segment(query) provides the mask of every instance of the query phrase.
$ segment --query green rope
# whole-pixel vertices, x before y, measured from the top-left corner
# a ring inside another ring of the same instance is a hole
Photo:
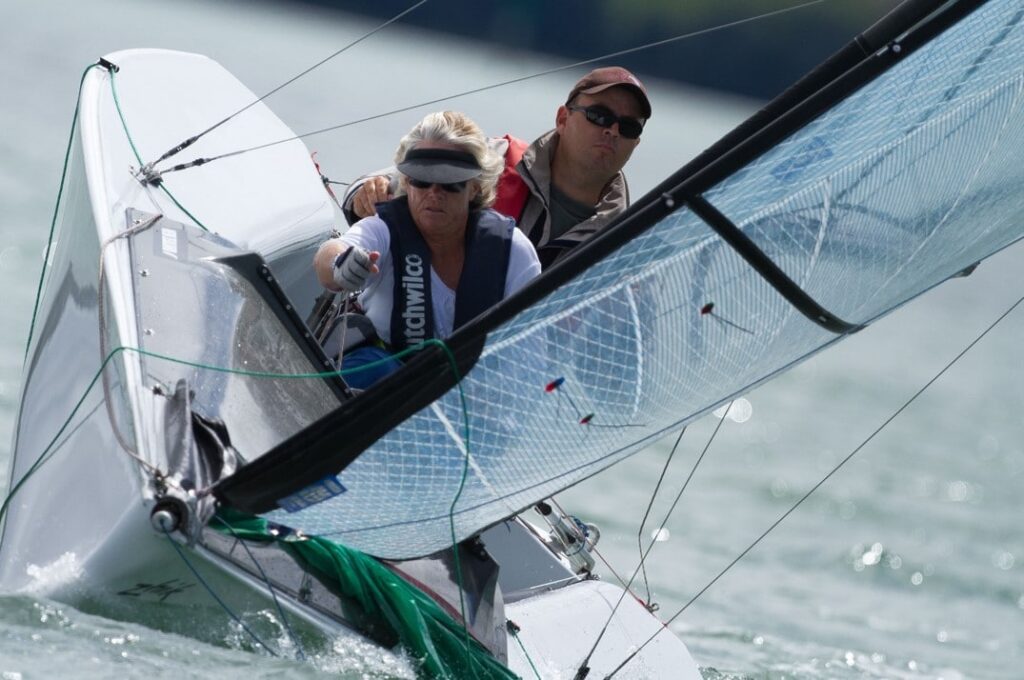
[[[296,379],[324,378],[348,375],[372,369],[396,358],[400,359],[431,345],[439,346],[446,354],[458,387],[464,423],[464,461],[460,482],[449,509],[449,521],[457,580],[459,585],[460,604],[467,661],[473,667],[471,640],[466,623],[464,591],[454,517],[457,504],[464,490],[469,468],[470,436],[468,408],[455,357],[444,341],[430,339],[388,358],[366,364],[353,369],[311,373],[291,374],[233,369],[189,361],[133,347],[117,347],[106,356],[85,391],[55,435],[23,476],[13,485],[0,507],[0,521],[4,519],[11,500],[34,473],[51,458],[55,444],[76,415],[107,365],[115,355],[123,351],[131,351],[147,356],[197,368],[257,378]],[[62,196],[80,106],[81,90],[88,72],[99,64],[91,64],[82,74],[53,217],[33,312],[25,354],[27,359],[33,333]],[[130,147],[141,168],[144,164],[129,130],[118,96],[114,71],[109,71],[113,101]],[[176,206],[203,230],[210,230],[180,203],[162,182],[160,188]]]
[[[472,668],[472,660],[471,645],[465,609],[464,590],[454,518],[456,505],[463,492],[468,475],[470,450],[468,407],[466,401],[456,360],[448,345],[439,339],[429,339],[420,344],[425,345],[430,344],[441,347],[448,359],[459,390],[460,400],[463,413],[464,428],[464,444],[465,452],[461,477],[458,488],[449,509],[449,521],[456,577],[459,588],[460,612],[464,623],[463,627],[467,661]]]
[[[28,480],[48,459],[54,445],[69,425],[100,377],[107,364],[122,348],[118,347],[107,356],[103,362],[69,415],[46,447],[29,468],[27,472],[15,483],[11,487],[0,508],[0,523],[3,522],[10,503],[19,490]]]
[[[428,339],[422,343],[397,354],[392,358],[399,358],[418,351],[430,345],[440,346],[447,356],[458,386],[464,419],[464,444],[465,450],[463,470],[459,485],[449,509],[449,520],[457,579],[459,584],[460,608],[463,621],[466,620],[462,578],[455,527],[454,517],[456,505],[463,492],[469,469],[469,429],[468,410],[456,360],[445,343],[436,339]],[[116,108],[129,143],[141,168],[144,164],[131,136],[117,94],[114,73],[110,73],[111,88]],[[227,372],[254,377],[301,378],[328,377],[334,375],[347,375],[346,371],[286,375],[257,372],[228,370]],[[141,350],[135,350],[141,353],[175,362],[213,370],[223,370],[217,367],[197,364]],[[202,228],[208,231],[166,188],[165,183],[161,182],[160,186],[174,204]],[[351,369],[351,372],[364,371],[389,362],[390,359],[384,359]],[[464,625],[468,657],[470,641],[468,630]]]
[[[75,135],[80,107],[81,94],[85,78],[91,69],[99,67],[97,62],[86,67],[81,76],[71,125],[66,148],[59,186],[46,246],[42,269],[40,275],[24,354],[27,358],[34,332],[43,291],[43,287],[53,245],[53,238],[67,176],[68,165]],[[113,71],[110,72],[111,87],[114,103],[130,146],[138,162],[142,165],[141,157],[131,136],[118,98]],[[161,184],[162,190],[182,212],[192,219],[200,228],[209,231],[203,224],[181,205],[165,186]]]
[[[538,680],[542,680],[538,670],[537,669],[519,635],[519,627],[510,621],[509,620],[510,627],[509,631],[511,636],[515,639]]]
[[[471,639],[471,649],[467,658],[462,632],[466,629],[448,611],[377,558],[322,537],[313,536],[297,541],[282,533],[271,531],[272,526],[265,518],[251,516],[230,508],[221,508],[209,524],[211,528],[244,540],[275,544],[293,558],[304,571],[314,577],[338,598],[345,618],[352,626],[381,646],[392,647],[398,644],[415,660],[417,676],[447,680],[511,680],[517,676],[477,641]]]
[[[111,69],[110,76],[111,90],[116,109],[126,134],[127,140],[134,155],[141,167],[144,164],[133,140],[128,130],[127,124],[120,104],[115,82],[115,72]]]
[[[131,352],[187,366],[220,372],[257,378],[280,379],[305,379],[343,376],[371,369],[392,359],[388,358],[350,369],[312,373],[291,374],[242,370],[199,363],[165,355],[135,347],[120,346],[111,350],[104,359],[83,393],[57,432],[23,476],[12,485],[0,508],[0,523],[5,516],[10,503],[19,490],[36,471],[49,460],[52,455],[54,446],[69,425],[100,378],[108,363],[120,352]],[[439,340],[429,340],[395,354],[395,358],[401,358],[422,350],[426,345],[439,344],[447,351],[447,347]],[[468,439],[468,413],[462,388],[460,383],[459,388],[462,401],[467,441]],[[455,371],[454,357],[449,353],[449,358]],[[463,484],[467,473],[464,468]],[[459,495],[463,488],[460,483]]]
[[[58,192],[51,223],[36,295],[25,352],[26,360],[30,348],[39,307],[41,301],[43,285],[50,257],[56,224],[66,179],[68,164],[75,134],[80,106],[81,93],[85,78],[89,71],[100,64],[90,64],[83,72],[80,80],[72,122],[66,149]]]
[[[322,378],[347,375],[371,369],[378,365],[421,351],[428,346],[440,346],[446,354],[457,380],[463,414],[466,451],[462,475],[458,489],[450,507],[449,518],[455,561],[456,574],[460,595],[460,612],[463,622],[463,643],[468,667],[473,668],[478,664],[473,660],[478,657],[473,652],[473,642],[465,624],[467,620],[463,592],[464,587],[459,558],[454,522],[455,506],[463,491],[468,474],[469,440],[469,428],[468,409],[455,358],[446,344],[439,340],[431,339],[400,352],[393,357],[366,364],[352,369],[312,373],[290,374],[243,370],[194,362],[134,347],[120,346],[112,350],[104,359],[82,395],[57,432],[23,476],[13,485],[0,507],[0,522],[4,518],[11,501],[24,485],[55,453],[54,446],[68,427],[98,381],[109,362],[120,352],[131,352],[191,367],[256,378],[301,379]]]
[[[145,165],[139,153],[128,128],[124,114],[122,110],[117,92],[115,81],[115,75],[113,71],[110,72],[110,81],[113,100],[129,144],[135,157],[141,169]],[[205,231],[211,231],[179,202],[176,198],[167,188],[165,182],[160,182],[159,187],[168,198],[186,215],[199,227]]]
[[[120,347],[115,350],[130,351],[141,355],[195,368],[248,377],[268,379],[320,379],[340,376],[344,377],[375,368],[381,365],[390,363],[394,359],[400,359],[420,350],[423,345],[417,345],[385,358],[352,368],[330,371],[303,373],[283,373],[237,369],[191,361],[176,357],[134,347]]]
[[[57,432],[23,476],[13,485],[0,507],[0,522],[4,518],[11,501],[24,485],[55,453],[54,447],[74,418],[101,376],[107,365],[117,355],[123,352],[131,352],[174,363],[202,369],[256,378],[285,379],[306,379],[342,376],[371,369],[378,365],[419,352],[429,346],[438,346],[444,351],[457,382],[463,416],[465,453],[462,474],[458,488],[449,509],[449,519],[457,582],[459,586],[463,645],[468,668],[475,669],[479,664],[478,654],[474,653],[474,643],[468,631],[464,597],[464,583],[460,564],[454,517],[456,505],[464,490],[469,468],[469,425],[468,408],[456,360],[449,347],[442,340],[430,339],[398,353],[394,356],[351,369],[310,373],[290,374],[236,369],[194,362],[134,347],[120,346],[110,351],[104,359],[83,393]]]
[[[352,369],[312,373],[292,374],[244,370],[199,363],[150,351],[135,347],[119,346],[108,353],[81,396],[57,432],[23,476],[12,486],[0,509],[0,522],[4,518],[11,501],[29,479],[55,455],[55,445],[67,429],[102,375],[108,364],[120,353],[129,352],[196,368],[256,378],[297,379],[324,378],[355,373],[392,360],[388,358]],[[469,427],[468,408],[456,360],[450,349],[443,341],[431,339],[396,354],[394,358],[402,358],[432,346],[439,346],[445,353],[457,382],[463,415],[465,451],[463,470],[458,488],[449,510],[449,520],[457,579],[460,595],[461,633],[463,651],[467,668],[472,669],[475,676],[478,672],[490,675],[494,670],[489,668],[481,669],[480,664],[487,666],[490,662],[481,662],[477,643],[472,639],[467,628],[464,595],[464,583],[459,560],[458,542],[456,538],[454,516],[457,503],[464,489],[469,467]]]

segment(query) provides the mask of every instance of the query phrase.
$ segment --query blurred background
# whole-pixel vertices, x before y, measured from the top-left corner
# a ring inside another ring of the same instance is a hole
[[[843,469],[671,624],[709,678],[1019,678],[1024,654],[1024,418],[1024,370],[1019,359],[1024,313],[1015,312]],[[430,109],[462,108],[488,132],[532,139],[552,127],[556,108],[589,65],[552,72],[584,60],[800,5],[776,0],[485,2],[433,0],[272,96],[266,103],[297,133],[344,126],[304,139],[331,178],[342,182],[389,163],[399,137]],[[220,62],[254,92],[261,95],[366,34],[413,3],[384,0],[345,3],[219,0],[11,1],[0,12],[0,376],[0,483],[4,488],[29,324],[81,72],[101,55],[128,48],[155,47],[203,53]],[[970,277],[946,284],[768,385],[747,394],[742,416],[726,421],[648,561],[651,595],[668,619],[1023,293],[1024,252],[1019,245],[986,262]],[[655,112],[626,171],[634,198],[652,188],[893,6],[883,0],[830,0],[600,62],[627,65],[647,83]],[[389,678],[394,670],[377,664],[371,650],[348,647],[325,650],[307,662],[263,657],[240,650],[241,636],[223,619],[196,620],[223,643],[210,645],[74,610],[34,593],[0,593],[0,678],[56,677]],[[636,563],[643,514],[674,437],[560,496],[565,509],[602,526],[603,578],[631,572]],[[651,517],[661,519],[719,419],[709,416],[686,432]],[[68,356],[78,360],[74,338],[66,338]]]
[[[576,62],[688,34],[697,34],[675,44],[619,57],[617,61],[643,74],[757,98],[769,99],[899,3],[898,0],[867,0],[820,2],[761,0],[554,0],[520,0],[516,2],[481,2],[474,0],[446,0],[443,12],[426,5],[403,18],[404,24],[466,37],[524,52],[544,52]],[[378,0],[374,2],[347,2],[343,0],[295,0],[295,4],[334,8],[387,20],[415,3],[406,0]],[[756,22],[750,19],[776,11],[780,13]],[[733,24],[725,31],[702,32]]]

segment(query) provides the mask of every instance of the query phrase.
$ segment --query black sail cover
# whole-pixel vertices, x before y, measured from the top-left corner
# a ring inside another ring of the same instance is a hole
[[[408,558],[433,552],[469,535],[625,458],[651,442],[781,372],[1024,236],[1024,11],[1019,0],[913,2],[906,4],[721,142],[635,204],[613,227],[447,341],[460,367],[453,372],[445,352],[432,347],[405,368],[222,482],[215,491],[220,500],[382,557]]]

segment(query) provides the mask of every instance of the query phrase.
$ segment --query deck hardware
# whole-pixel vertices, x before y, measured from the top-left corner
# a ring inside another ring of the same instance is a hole
[[[156,505],[153,510],[150,517],[153,528],[159,532],[170,533],[178,529],[181,523],[181,519],[180,511],[172,503],[162,502]]]

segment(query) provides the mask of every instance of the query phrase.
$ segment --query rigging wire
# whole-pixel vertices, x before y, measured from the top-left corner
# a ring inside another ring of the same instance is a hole
[[[195,577],[211,596],[221,607],[258,645],[262,647],[273,657],[279,657],[279,654],[263,642],[249,626],[236,614],[231,610],[188,559],[177,543],[165,529],[164,534],[167,538],[180,558]]]
[[[617,572],[608,559],[606,559],[597,546],[596,542],[590,546],[589,551],[596,555],[624,589],[629,590],[629,586],[624,578]],[[550,502],[563,516],[569,518],[571,516],[560,504],[555,497],[550,497]],[[586,537],[580,530],[579,534],[581,542],[586,543]],[[636,593],[629,592],[636,598]],[[579,525],[575,525],[578,530]]]
[[[2,524],[14,497],[36,472],[52,459],[57,450],[55,446],[104,372],[107,365],[120,353],[129,352],[196,368],[256,378],[279,379],[307,379],[343,376],[373,369],[391,359],[383,359],[350,369],[307,373],[281,373],[236,369],[190,361],[149,351],[136,347],[118,346],[107,354],[81,396],[57,432],[22,477],[12,484],[0,507],[0,524]],[[456,359],[446,343],[438,339],[429,339],[395,354],[394,358],[400,359],[421,351],[430,346],[440,347],[446,355],[451,369],[456,378],[462,407],[464,431],[464,463],[460,483],[449,509],[449,516],[456,575],[460,593],[460,608],[467,668],[474,669],[472,642],[468,628],[464,595],[464,585],[455,526],[455,508],[462,495],[468,475],[470,453],[468,408]],[[165,531],[175,550],[204,587],[235,621],[272,655],[278,656],[249,630],[244,623],[221,600],[190,563],[175,541]],[[138,462],[167,484],[173,482],[165,474],[138,456],[126,451]],[[194,490],[198,498],[210,495],[212,487]]]
[[[162,215],[156,215],[144,220],[135,220],[133,226],[109,237],[101,243],[98,264],[97,291],[97,310],[99,345],[99,357],[107,356],[106,350],[109,339],[106,315],[106,281],[104,264],[108,247],[116,241],[128,238],[149,229],[161,219]],[[138,451],[132,442],[128,441],[122,431],[114,410],[114,400],[111,394],[110,376],[103,370],[102,379],[103,399],[111,429],[119,445],[131,456],[152,473],[162,477],[159,471],[140,456]]]
[[[642,574],[646,593],[645,606],[652,612],[652,595],[643,557],[643,530],[670,465],[686,431],[685,425],[681,430],[666,460],[652,494],[637,532],[637,543],[639,560],[642,570]]]
[[[334,131],[359,124],[467,96],[561,72],[687,39],[766,19],[775,16],[804,9],[829,0],[809,0],[800,4],[756,15],[633,47],[531,74],[472,89],[334,125],[308,132],[207,158],[200,158],[161,170],[152,169],[146,180],[150,181],[158,179],[165,174],[203,165],[215,161]]]
[[[218,518],[221,523],[225,526],[238,543],[242,545],[249,558],[256,567],[270,594],[281,618],[283,625],[296,648],[298,660],[305,661],[306,659],[303,649],[298,638],[289,623],[288,619],[278,598],[274,587],[269,578],[251,550],[246,541],[239,537],[232,526],[222,518]]]
[[[42,452],[30,466],[22,477],[16,482],[11,483],[7,494],[0,506],[0,523],[3,523],[11,502],[21,488],[51,457],[56,450],[55,446],[78,412],[85,400],[91,392],[105,367],[122,348],[115,348],[104,360],[81,396],[61,426]]]
[[[591,547],[591,551],[599,558],[605,567],[615,578],[624,589],[628,590],[628,586],[626,581],[614,568],[601,552],[599,548],[596,545]],[[632,593],[636,598],[636,593]]]
[[[432,345],[441,348],[448,359],[450,368],[456,380],[463,417],[464,432],[463,437],[464,448],[463,466],[458,487],[449,508],[449,521],[456,578],[459,589],[459,599],[467,667],[470,671],[474,668],[468,620],[466,616],[465,601],[465,590],[455,524],[456,505],[462,496],[468,476],[470,457],[470,431],[467,401],[462,384],[462,377],[454,355],[446,343],[439,339],[427,339],[411,349],[418,351]]]
[[[103,360],[80,397],[56,433],[21,478],[16,482],[12,482],[0,508],[0,523],[1,525],[12,500],[24,484],[45,464],[51,460],[57,449],[58,442],[77,414],[109,363],[122,352],[132,352],[145,356],[195,368],[255,378],[272,379],[322,379],[334,377],[343,377],[378,367],[390,359],[380,360],[349,369],[306,373],[283,373],[237,369],[191,361],[130,346],[119,346],[112,349]],[[440,341],[432,340],[413,346],[394,355],[395,358],[403,358],[421,350],[427,344]],[[164,474],[140,458],[135,458],[138,462],[155,474]],[[198,497],[209,495],[211,488],[194,490]],[[174,483],[169,477],[162,476],[164,483]]]
[[[310,373],[292,374],[244,370],[198,363],[133,347],[120,346],[111,350],[104,359],[78,401],[54,436],[22,477],[12,484],[0,507],[0,524],[3,524],[7,512],[16,494],[41,467],[52,459],[55,452],[55,445],[69,425],[113,358],[123,352],[131,352],[183,365],[220,372],[257,378],[284,379],[307,379],[349,375],[376,367],[390,359],[381,360],[350,369]],[[464,586],[455,527],[455,509],[464,489],[469,467],[469,423],[468,410],[457,363],[453,354],[442,340],[430,339],[395,354],[399,358],[411,355],[431,346],[440,347],[446,355],[453,373],[457,379],[463,414],[465,454],[461,480],[449,510],[449,519],[452,535],[456,577],[460,593],[460,610],[467,666],[471,670],[475,667],[464,599]],[[168,532],[164,531],[178,555],[207,591],[232,619],[272,656],[279,656],[258,637],[248,627],[221,599],[190,562],[181,549]],[[278,602],[284,624],[295,642],[298,653],[302,656],[302,650]],[[135,459],[161,478],[165,483],[171,480],[136,455]],[[266,582],[276,603],[277,598],[262,568],[250,553],[251,558]],[[208,496],[210,487],[195,491],[197,497]]]
[[[583,680],[589,672],[589,661],[599,645],[614,618],[618,608],[624,599],[626,593],[638,574],[657,541],[653,538],[648,545],[647,549],[641,554],[639,563],[632,573],[625,590],[621,594],[610,612],[607,620],[599,632],[591,648],[578,667],[575,680]],[[725,421],[733,402],[730,402],[725,412],[717,424],[672,503],[660,524],[659,531],[664,528],[693,477]]]
[[[130,352],[161,359],[174,364],[252,378],[284,379],[297,380],[345,376],[375,368],[390,359],[385,359],[352,369],[311,373],[290,374],[234,369],[198,363],[165,354],[122,345],[114,348],[106,355],[71,412],[24,475],[10,485],[9,490],[0,507],[0,525],[5,525],[4,519],[13,499],[22,488],[53,456],[58,448],[54,445],[72,422],[109,363],[121,352]],[[469,413],[455,356],[443,341],[433,338],[396,353],[395,357],[399,358],[419,352],[429,346],[438,346],[443,350],[457,379],[462,404],[466,455],[460,483],[449,513],[455,558],[456,581],[459,585],[460,605],[467,664],[468,669],[473,669],[472,642],[467,624],[464,585],[455,525],[455,510],[464,490],[469,468]],[[165,530],[165,534],[177,553],[207,591],[234,621],[271,655],[279,656],[252,632],[246,624],[221,600],[172,538]],[[130,452],[125,451],[144,467],[167,483],[173,482],[158,469]],[[201,498],[210,495],[210,486],[196,491],[196,496]],[[256,559],[250,555],[269,587],[269,581]],[[282,610],[282,620],[294,639],[294,635]],[[302,651],[296,638],[295,643],[300,655]],[[279,601],[270,587],[274,602]]]
[[[947,369],[967,351],[973,347],[974,342],[969,346],[952,362],[941,372],[927,384],[909,401],[898,411],[888,420],[879,427],[864,443],[862,443],[860,447],[853,452],[832,471],[813,488],[795,505],[784,515],[774,524],[760,537],[738,557],[728,566],[726,568],[723,572],[710,583],[702,590],[689,602],[672,617],[666,624],[666,625],[676,618],[678,616],[688,607],[711,585],[722,575],[745,555],[751,549],[763,538],[773,529],[791,512],[804,500],[820,486],[837,470],[850,458],[873,437],[883,428],[894,418],[905,408],[922,392],[933,382],[939,377],[941,376],[943,372]],[[651,503],[648,507],[640,526],[640,530],[638,534],[638,547],[642,549],[642,545],[641,545],[640,541],[642,534],[642,530],[645,523],[649,514],[655,497],[657,493],[665,474],[665,470],[663,470],[660,478],[651,499]],[[453,537],[454,535],[454,522],[453,518],[455,509],[455,505],[458,498],[462,491],[462,488],[460,484],[460,488],[458,494],[456,494],[456,498],[453,500],[452,505],[450,509],[450,513],[453,525]],[[292,82],[302,75],[311,71],[314,66],[299,76],[297,76],[283,85],[271,92],[264,96],[264,98],[272,94],[286,85],[291,82]],[[645,584],[647,579],[646,571],[644,565],[644,560],[648,553],[643,553],[640,560],[640,566],[643,570]],[[639,648],[636,652],[624,661],[623,664],[618,667],[612,674],[616,672],[632,658],[632,656],[639,652]],[[467,422],[466,441],[466,450],[467,462],[468,460],[468,424]],[[261,100],[257,100],[232,116],[237,115],[246,109],[262,100],[263,98],[259,99]],[[669,456],[669,460],[666,463],[666,471],[669,462],[671,461],[672,456],[675,452],[675,447],[673,447],[672,455]],[[311,133],[308,135],[317,134],[320,132],[325,132],[331,129],[337,129],[335,128],[331,128]],[[981,339],[992,327],[991,327],[983,333],[979,338],[975,340],[975,343]],[[815,0],[815,2],[805,3],[809,5],[824,1],[825,0]],[[226,119],[209,130],[207,132],[211,130],[230,119],[230,116],[229,119]],[[553,71],[546,72],[549,73],[559,70],[563,70],[566,68],[572,68],[572,66],[564,67],[561,69],[556,69]],[[497,87],[504,84],[509,84],[507,83],[501,83],[490,87]],[[422,0],[416,7],[423,4],[427,0]],[[634,48],[634,50],[628,50],[624,52],[634,51],[637,49],[643,49],[641,48]],[[530,77],[536,77],[542,75],[546,75],[546,73],[542,73],[535,76]],[[685,432],[685,427],[684,430],[680,433],[679,438],[681,439],[683,432]],[[1007,311],[1005,315],[1012,311],[1013,307]],[[465,469],[463,475],[463,484],[465,480]],[[416,8],[414,7],[406,11],[405,13]],[[650,551],[651,547],[653,547],[653,541],[650,548],[648,548],[648,552]],[[1001,318],[995,322],[997,323],[1002,320],[1002,316]],[[102,261],[101,263],[101,278],[102,276]],[[675,446],[677,447],[679,443],[678,439]],[[718,429],[717,427],[714,434],[717,434]],[[458,565],[458,561],[456,558],[456,568]],[[650,595],[650,590],[648,586],[648,595]],[[649,640],[643,644],[646,645],[651,640]],[[390,114],[381,114],[381,116],[389,115]],[[582,65],[589,62],[581,62]],[[514,82],[518,82],[516,81],[509,81],[509,83]],[[120,114],[120,107],[117,108]],[[305,136],[309,136],[307,135],[300,135],[300,137]],[[694,471],[691,471],[691,478]],[[520,80],[524,80],[527,78],[522,78]],[[340,184],[341,183],[332,182],[336,184]],[[721,421],[718,426],[721,427]],[[714,439],[714,435],[712,435],[712,440]],[[709,440],[708,444],[709,446],[711,442]],[[693,469],[696,470],[696,464]],[[689,483],[689,477],[686,482]],[[682,489],[679,494],[682,495]],[[675,507],[675,503],[673,503],[673,508]],[[700,462],[698,459],[697,466]],[[701,458],[703,458],[703,454],[702,452]],[[579,65],[578,64],[574,64],[573,66]],[[290,140],[282,140],[285,141],[292,141]],[[463,404],[464,409],[466,404]],[[629,582],[632,583],[632,578]],[[331,57],[336,56],[337,53]],[[1021,303],[1019,300],[1017,304]],[[684,483],[684,490],[686,485]],[[679,498],[677,495],[677,502]],[[636,574],[634,571],[634,578]],[[751,18],[746,21],[752,20]],[[707,29],[710,30],[716,30],[714,29]],[[661,41],[664,42],[670,42],[668,41]],[[456,96],[462,96],[460,95],[453,95]],[[441,100],[434,100],[437,101],[443,101]],[[339,127],[345,127],[343,126],[336,126]],[[263,147],[256,147],[259,148],[265,148]],[[659,43],[655,43],[653,46]],[[321,64],[317,64],[318,67]],[[408,110],[407,108],[402,110]],[[369,120],[368,118],[363,120]],[[215,158],[210,160],[216,160]],[[63,182],[63,176],[62,178],[62,184]],[[59,203],[59,197],[58,199],[58,205]],[[259,642],[258,638],[256,642]],[[261,641],[260,644],[264,644]],[[611,678],[611,675],[607,676]],[[790,11],[788,10],[782,10],[785,11]],[[741,22],[735,22],[738,23],[743,23]],[[614,55],[608,55],[611,56],[616,56]],[[490,89],[488,88],[482,88],[485,89]],[[795,9],[794,7],[790,9]],[[616,54],[621,54],[620,52]],[[359,120],[355,122],[360,122]],[[206,134],[205,132],[201,134]],[[264,146],[269,146],[268,144]],[[228,155],[233,155],[232,153]],[[325,184],[327,183],[325,179]],[[993,328],[994,326],[996,324],[993,324]],[[29,348],[26,348],[26,352],[27,350]],[[707,450],[705,447],[705,452]],[[666,521],[668,519],[666,516]],[[644,646],[642,644],[641,648]],[[1013,306],[1016,307],[1016,304]],[[671,510],[670,512],[669,514],[671,514]],[[653,635],[652,637],[651,639],[653,639]],[[276,603],[276,596],[275,601]],[[262,646],[266,647],[265,645]],[[723,418],[724,421],[724,415]],[[461,597],[461,591],[460,594]],[[301,654],[301,648],[300,651]],[[590,651],[593,652],[593,650]],[[766,16],[768,15],[763,15]],[[695,35],[697,34],[692,34]],[[343,51],[345,50],[340,50]],[[320,62],[323,63],[325,62]],[[296,138],[291,138],[294,139]],[[180,550],[179,553],[180,555]],[[287,621],[286,624],[287,626]],[[596,644],[595,647],[596,649]],[[589,659],[589,654],[588,657]]]
[[[140,168],[144,167],[142,159],[137,147],[131,134],[121,105],[116,86],[116,76],[117,69],[113,68],[108,68],[112,96],[118,116],[120,120],[128,142],[134,156],[139,164]],[[211,231],[201,222],[186,208],[185,208],[163,183],[159,183],[159,187],[174,205],[178,208],[196,224],[200,228],[204,231]]]
[[[622,663],[605,676],[605,680],[610,679],[675,620],[694,603],[713,585],[744,557],[828,480],[843,467],[876,436],[965,355],[1024,301],[1023,296],[1019,298],[952,359],[887,418],[866,438],[838,463],[737,556],[706,584],[686,603],[664,622],[663,627],[651,636],[630,653]]]
[[[199,133],[187,139],[163,154],[156,160],[144,166],[143,173],[150,170],[157,164],[173,156],[188,147],[201,138],[229,121],[317,68],[399,20],[424,4],[429,0],[421,0],[415,4],[411,6],[357,39],[351,42],[327,57],[316,63],[225,118]]]
[[[43,262],[36,294],[23,361],[27,361],[41,300],[44,281],[54,242],[53,238],[62,200],[70,156],[78,120],[80,107],[81,93],[85,78],[91,69],[99,67],[99,62],[87,66],[81,75],[72,122],[65,153],[59,186],[46,247],[43,258]]]

